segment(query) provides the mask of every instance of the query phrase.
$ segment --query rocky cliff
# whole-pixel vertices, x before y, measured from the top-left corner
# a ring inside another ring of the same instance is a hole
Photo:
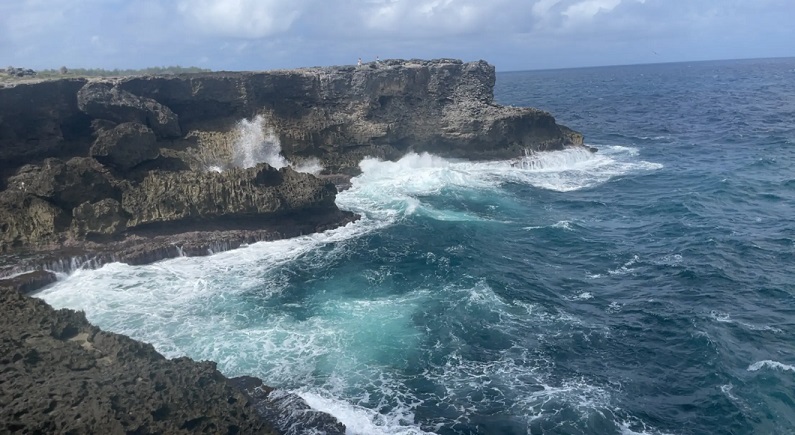
[[[54,273],[41,271],[19,274],[29,269],[67,269],[119,260],[137,265],[179,255],[204,255],[248,243],[328,229],[350,222],[356,217],[335,207],[336,187],[329,180],[341,180],[357,171],[359,161],[367,156],[395,159],[410,151],[426,151],[449,157],[480,159],[517,157],[524,150],[549,150],[582,144],[582,136],[559,124],[546,112],[529,108],[502,107],[493,102],[494,68],[483,61],[384,61],[357,67],[312,68],[284,71],[234,73],[224,72],[161,77],[54,80],[0,88],[0,254],[0,404],[0,432],[127,433],[174,433],[192,431],[215,433],[344,432],[344,427],[330,416],[310,410],[297,396],[275,394],[255,378],[225,379],[211,363],[163,359],[152,347],[90,326],[82,314],[64,310],[54,311],[44,303],[21,295],[54,281]],[[308,163],[326,168],[322,177],[292,169],[288,161],[299,167]],[[237,149],[243,139],[251,149],[241,155]]]
[[[354,174],[362,157],[398,158],[409,151],[426,151],[444,156],[474,159],[517,157],[524,149],[545,150],[583,143],[581,135],[557,124],[550,114],[536,109],[499,106],[493,102],[494,68],[485,62],[394,60],[354,67],[335,67],[263,72],[224,72],[158,77],[55,80],[0,88],[0,212],[0,251],[45,250],[91,242],[125,241],[137,236],[222,228],[226,230],[253,229],[257,222],[272,222],[287,213],[304,226],[300,230],[325,228],[350,221],[354,217],[336,210],[333,185],[287,167],[278,169],[249,158],[245,165],[234,152],[241,120],[255,120],[261,142],[267,138],[291,162],[317,161],[329,173]]]

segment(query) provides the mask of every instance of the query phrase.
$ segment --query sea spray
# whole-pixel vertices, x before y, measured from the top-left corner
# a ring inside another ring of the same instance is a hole
[[[232,133],[233,141],[227,143],[220,152],[220,155],[214,154],[204,166],[207,171],[220,173],[229,168],[251,168],[260,163],[266,163],[275,168],[280,169],[288,166],[299,172],[315,174],[320,174],[324,168],[319,159],[312,157],[292,162],[286,159],[282,154],[282,150],[279,138],[274,129],[263,115],[258,115],[251,119],[243,119],[237,122]]]
[[[277,169],[290,165],[288,161],[281,155],[281,147],[280,142],[272,127],[267,124],[264,116],[258,114],[253,120],[246,119],[240,120],[234,129],[237,137],[233,144],[232,151],[232,163],[235,167],[244,168],[254,167],[259,163],[265,162]]]

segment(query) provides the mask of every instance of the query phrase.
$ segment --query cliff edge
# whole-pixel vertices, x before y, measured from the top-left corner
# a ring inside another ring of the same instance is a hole
[[[581,135],[557,124],[551,115],[538,109],[499,106],[492,101],[496,70],[489,63],[445,60],[391,60],[354,67],[333,67],[261,72],[223,72],[154,77],[71,79],[20,84],[0,91],[0,252],[47,251],[69,247],[94,252],[109,246],[122,256],[148,242],[161,251],[166,244],[180,244],[172,235],[194,232],[228,231],[218,239],[257,241],[321,230],[350,222],[355,216],[338,210],[334,202],[336,190],[325,174],[355,174],[362,157],[396,159],[410,151],[472,159],[519,157],[523,150],[550,150],[583,143]],[[307,165],[314,167],[314,175],[293,169]],[[201,244],[188,237],[185,243]],[[249,149],[240,152],[241,142]]]

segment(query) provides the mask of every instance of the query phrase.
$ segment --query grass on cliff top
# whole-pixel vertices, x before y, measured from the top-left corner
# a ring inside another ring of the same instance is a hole
[[[201,68],[193,66],[187,67],[177,66],[151,67],[140,69],[114,69],[110,70],[98,68],[67,68],[38,70],[35,75],[26,75],[19,77],[13,74],[9,74],[8,70],[17,69],[9,66],[8,68],[0,69],[0,83],[18,83],[71,78],[110,77],[122,77],[156,75],[171,75],[187,73],[191,73],[210,72],[210,69]]]

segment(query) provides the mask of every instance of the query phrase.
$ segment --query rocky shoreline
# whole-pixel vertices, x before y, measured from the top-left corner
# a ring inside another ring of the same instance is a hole
[[[25,295],[55,281],[57,273],[114,262],[143,264],[178,256],[207,255],[251,243],[298,236],[346,225],[359,217],[336,207],[336,194],[357,171],[363,157],[397,159],[409,152],[429,152],[445,157],[473,159],[513,158],[527,151],[542,151],[582,145],[582,135],[556,123],[551,115],[538,109],[501,106],[493,102],[494,68],[487,63],[440,60],[389,60],[360,67],[334,67],[262,72],[224,72],[155,77],[72,79],[22,83],[0,89],[0,302],[4,314],[0,371],[1,431],[160,433],[207,431],[215,433],[301,433],[311,427],[326,433],[344,433],[344,427],[331,416],[311,410],[299,397],[274,392],[255,378],[225,379],[210,362],[196,363],[186,357],[168,361],[148,345],[92,327],[81,313],[54,309]]]

